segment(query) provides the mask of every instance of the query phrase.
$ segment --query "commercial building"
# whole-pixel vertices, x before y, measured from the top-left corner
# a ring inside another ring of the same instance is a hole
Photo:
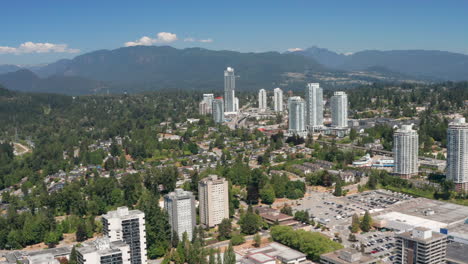
[[[403,178],[409,179],[413,176],[418,174],[418,135],[416,131],[412,129],[412,125],[402,125],[394,134],[394,146],[393,150],[394,154],[394,173],[398,175]]]
[[[221,97],[216,97],[212,102],[212,113],[213,119],[215,123],[222,123],[225,121],[224,114],[224,105],[223,98]]]
[[[308,83],[306,89],[305,93],[306,107],[306,126],[309,131],[314,131],[321,128],[323,125],[323,91],[320,87],[319,83]]]
[[[305,113],[305,103],[303,99],[297,96],[296,96],[288,98],[288,102],[289,126],[288,133],[293,134],[304,136],[306,134]]]
[[[365,254],[363,254],[355,249],[349,248],[345,248],[347,249],[342,249],[332,252],[320,255],[320,263],[325,264],[372,264],[377,263],[377,259]]]
[[[245,264],[298,264],[307,262],[306,255],[298,251],[292,249],[277,242],[273,242],[263,247],[255,249],[250,250],[244,255],[240,261],[240,263]]]
[[[169,218],[169,222],[171,226],[173,232],[171,233],[176,233],[178,235],[179,241],[181,241],[184,233],[187,233],[188,239],[192,241],[193,234],[193,230],[196,224],[195,198],[192,192],[185,191],[181,189],[176,189],[175,191],[168,194],[164,196],[164,206],[168,214]]]
[[[226,67],[228,68],[224,71],[224,89],[225,111],[228,112],[236,112],[235,109],[235,80],[235,76],[234,69],[230,67]]]
[[[229,218],[229,205],[228,186],[228,182],[224,178],[220,178],[216,175],[211,175],[201,180],[198,185],[199,201],[200,223],[207,227],[213,227],[221,223],[224,218]]]
[[[105,237],[106,238],[100,238],[92,242],[88,245],[76,248],[77,254],[77,260],[78,264],[130,264],[130,250],[129,245],[122,241],[117,241],[111,242],[109,238]]]
[[[267,108],[267,94],[265,89],[261,89],[259,90],[258,99],[258,107],[260,111],[265,111]]]
[[[457,191],[468,191],[468,123],[466,123],[465,118],[459,118],[450,123],[448,128],[447,135],[447,162],[446,173],[447,179],[451,180],[455,183],[455,187]]]
[[[283,110],[283,91],[279,88],[275,88],[274,91],[274,111],[277,112],[282,112]]]
[[[145,224],[145,217],[144,213],[138,210],[130,210],[126,207],[120,207],[114,211],[110,211],[102,216],[103,228],[104,237],[105,236],[109,238],[110,242],[121,241],[125,242],[129,246],[130,252],[130,264],[139,264],[147,262],[146,235]]]
[[[333,127],[342,128],[346,128],[348,125],[348,99],[346,93],[341,91],[339,91],[334,93],[334,96],[331,97],[331,105],[332,125]]]
[[[415,264],[425,264],[446,263],[446,257],[447,239],[445,235],[438,233],[432,232],[432,230],[425,228],[418,227],[409,232],[400,233],[396,235],[396,262],[404,264],[408,263]]]

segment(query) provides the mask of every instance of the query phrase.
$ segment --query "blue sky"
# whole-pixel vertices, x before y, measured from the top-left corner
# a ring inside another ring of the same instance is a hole
[[[70,0],[5,0],[0,3],[0,64],[34,64],[51,62],[61,58],[70,58],[97,49],[112,49],[134,44],[169,45],[180,48],[197,46],[217,50],[221,49],[258,52],[263,51],[285,51],[292,48],[305,48],[315,45],[343,53],[371,49],[389,50],[394,49],[438,49],[468,54],[468,1],[458,0],[434,1],[430,0],[358,1],[282,0],[218,1],[204,0],[178,1],[158,0],[145,1]]]

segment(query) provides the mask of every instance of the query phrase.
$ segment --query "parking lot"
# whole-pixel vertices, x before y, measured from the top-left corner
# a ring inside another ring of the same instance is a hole
[[[366,253],[368,253],[376,257],[378,257],[389,262],[393,260],[395,252],[394,253],[396,244],[395,243],[394,232],[383,232],[375,231],[377,232],[372,232],[358,235],[357,238],[364,247]]]

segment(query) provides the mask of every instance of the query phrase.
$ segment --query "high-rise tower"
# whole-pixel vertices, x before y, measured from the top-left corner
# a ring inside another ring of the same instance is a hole
[[[400,177],[408,179],[410,177],[418,174],[418,135],[416,131],[412,129],[412,125],[402,125],[394,134],[394,146],[393,150],[394,154],[394,173],[400,176]]]
[[[225,121],[224,116],[224,104],[223,99],[222,97],[218,97],[212,100],[212,113],[213,119],[215,123],[222,123]]]
[[[468,124],[464,118],[459,118],[450,123],[448,128],[447,135],[447,155],[446,178],[453,181],[455,183],[455,187],[457,191],[468,191]]]
[[[348,127],[347,121],[348,123],[348,99],[346,93],[341,91],[338,91],[333,94],[335,95],[331,97],[331,105],[332,125],[333,127],[344,128]]]
[[[305,103],[303,99],[301,97],[297,96],[293,96],[288,99],[289,129],[289,133],[299,135],[304,135],[306,130],[305,123]]]
[[[274,91],[274,111],[277,112],[282,112],[283,110],[283,91],[279,88],[275,88]]]
[[[318,83],[308,83],[305,94],[306,98],[306,123],[307,129],[312,131],[323,126],[323,93],[322,89]]]
[[[169,222],[171,226],[173,232],[177,233],[180,242],[182,241],[184,233],[187,233],[188,239],[192,241],[193,234],[193,230],[196,224],[195,200],[192,192],[185,191],[181,189],[176,189],[175,191],[168,194],[164,196],[164,206],[168,214],[169,218]]]
[[[261,89],[259,90],[258,99],[258,107],[260,111],[265,111],[267,108],[267,94],[265,89]]]
[[[234,99],[235,101],[235,76],[234,69],[230,67],[226,67],[228,68],[224,71],[224,92],[225,94],[224,99],[225,107],[224,107],[226,112],[235,112]]]
[[[199,183],[198,187],[199,199],[200,223],[207,227],[212,227],[217,225],[221,223],[224,218],[229,218],[229,204],[228,187],[228,183],[225,178],[220,178],[216,175],[211,175],[206,178],[202,179]]]
[[[125,242],[130,247],[130,260],[131,264],[140,264],[147,263],[146,235],[145,224],[145,217],[144,213],[138,210],[130,210],[126,207],[120,207],[114,211],[110,211],[102,216],[103,228],[103,232],[106,237],[108,237],[110,242],[119,241]]]

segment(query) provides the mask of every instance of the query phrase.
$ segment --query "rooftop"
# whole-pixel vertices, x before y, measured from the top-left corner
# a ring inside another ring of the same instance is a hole
[[[109,211],[106,215],[105,213],[102,217],[107,219],[114,218],[129,219],[137,217],[140,215],[144,215],[144,213],[142,211],[138,210],[128,210],[128,207],[118,207],[117,210],[111,211]]]
[[[456,242],[452,242],[454,243],[449,243],[447,246],[447,250],[446,257],[448,261],[456,262],[461,264],[464,263],[468,264],[468,245],[466,244],[458,243]]]

